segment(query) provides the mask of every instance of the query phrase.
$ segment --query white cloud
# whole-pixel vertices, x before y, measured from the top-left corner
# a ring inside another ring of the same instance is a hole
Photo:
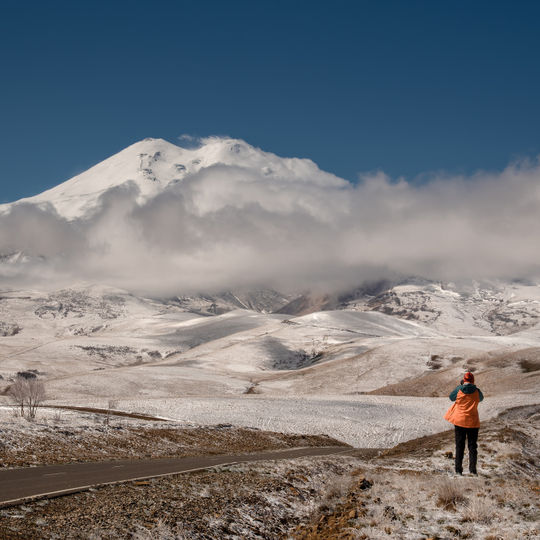
[[[57,215],[52,208],[40,208],[28,204],[12,206],[11,212],[0,216],[0,254],[22,250],[35,258],[23,265],[0,264],[0,276],[7,280],[35,280],[39,274],[49,279],[100,281],[147,293],[162,294],[261,286],[291,289],[315,287],[338,289],[395,273],[440,279],[537,277],[540,273],[538,242],[540,235],[540,165],[536,163],[513,164],[500,173],[479,173],[470,177],[440,177],[420,186],[401,181],[393,182],[381,172],[363,177],[357,187],[306,167],[304,176],[269,177],[255,169],[220,164],[200,170],[143,204],[137,204],[137,186],[129,183],[103,193],[99,208],[88,219],[69,222]]]

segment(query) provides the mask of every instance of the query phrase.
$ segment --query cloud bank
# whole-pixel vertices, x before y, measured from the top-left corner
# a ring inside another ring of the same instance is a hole
[[[336,291],[370,280],[400,274],[447,280],[490,278],[537,278],[540,274],[540,163],[523,162],[511,165],[500,173],[478,173],[469,177],[438,177],[420,186],[379,173],[363,176],[356,186],[336,178],[333,182],[306,169],[306,177],[289,176],[267,178],[264,173],[249,168],[219,164],[203,169],[170,186],[155,197],[141,204],[136,184],[128,182],[103,193],[95,210],[83,219],[66,221],[52,207],[18,203],[0,216],[0,278],[4,285],[66,284],[76,281],[102,282],[145,294],[160,295],[268,287],[284,290],[322,289]]]

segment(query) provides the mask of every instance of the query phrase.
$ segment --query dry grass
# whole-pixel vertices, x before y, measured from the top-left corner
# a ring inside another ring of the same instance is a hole
[[[465,522],[470,522],[488,525],[497,517],[498,509],[491,498],[481,497],[477,496],[472,498],[465,503],[463,512],[462,513],[462,520]]]
[[[410,441],[380,454],[351,453],[345,456],[260,464],[239,464],[192,475],[155,481],[146,486],[127,485],[100,489],[99,492],[50,501],[47,509],[31,504],[34,514],[23,525],[18,515],[4,517],[7,526],[24,528],[24,536],[3,536],[7,538],[44,538],[43,527],[28,530],[37,520],[68,519],[72,527],[80,527],[81,520],[96,520],[120,531],[115,538],[125,538],[131,530],[136,540],[210,538],[231,539],[244,538],[295,538],[305,540],[381,539],[454,538],[476,540],[505,540],[540,538],[539,477],[538,473],[540,416],[538,405],[512,409],[498,419],[483,423],[478,477],[448,477],[454,463],[446,455],[454,446],[453,432],[447,432]],[[235,438],[232,430],[222,429],[214,433],[198,433],[204,437]],[[49,530],[64,531],[64,523],[49,526]],[[184,432],[182,439],[185,448],[189,439]],[[242,439],[257,432],[237,434]],[[169,431],[163,425],[159,433],[166,435]],[[4,531],[0,518],[0,538]],[[167,443],[170,433],[161,444]]]
[[[404,443],[373,458],[362,466],[363,473],[373,479],[373,487],[369,490],[356,492],[354,504],[350,493],[336,505],[336,511],[323,522],[316,522],[300,530],[310,534],[294,536],[303,540],[329,540],[361,538],[366,539],[394,538],[416,540],[420,538],[448,538],[479,540],[507,540],[540,538],[540,477],[538,473],[540,416],[537,406],[515,407],[499,419],[484,423],[480,451],[480,477],[449,477],[454,462],[445,455],[454,447],[452,433],[448,432]],[[356,519],[348,519],[350,513]]]
[[[188,540],[196,538],[193,535],[183,530],[183,527],[176,527],[174,528],[168,525],[162,520],[158,520],[156,524],[150,528],[145,528],[139,525],[133,534],[133,535],[131,540]]]
[[[455,510],[458,505],[467,501],[467,497],[463,493],[467,491],[461,479],[442,478],[438,482],[436,487],[437,505],[447,510]]]
[[[496,483],[486,478],[450,478],[427,472],[404,471],[400,473],[390,470],[384,470],[373,476],[373,489],[358,492],[354,504],[350,504],[351,492],[341,503],[337,502],[335,512],[313,522],[311,526],[298,529],[299,534],[292,537],[304,540],[401,538],[406,539],[429,538],[451,538],[481,540],[488,538],[504,540],[539,537],[538,523],[539,511],[534,485],[518,483],[508,484],[502,481]],[[352,514],[357,519],[349,519]]]
[[[339,481],[339,475],[349,480],[356,464],[353,458],[346,456],[312,458],[231,465],[192,473],[153,479],[142,485],[132,482],[111,486],[104,486],[92,491],[11,508],[0,511],[0,539],[5,540],[79,539],[96,540],[199,540],[278,539],[284,537],[288,531],[310,517],[323,499],[328,497],[327,490],[338,490],[343,483]],[[91,531],[94,536],[90,538],[86,531]]]
[[[352,481],[352,477],[341,475],[331,475],[325,482],[323,489],[324,494],[319,503],[311,519],[316,519],[327,513],[332,512],[340,501],[347,493]]]

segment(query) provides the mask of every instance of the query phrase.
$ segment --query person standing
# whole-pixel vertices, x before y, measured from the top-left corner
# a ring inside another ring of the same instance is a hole
[[[455,426],[455,443],[456,447],[455,458],[455,469],[456,473],[461,475],[463,472],[463,460],[466,440],[469,453],[469,472],[474,475],[477,475],[477,442],[480,424],[478,410],[478,404],[482,401],[484,397],[480,389],[474,385],[474,373],[466,372],[458,387],[456,387],[449,396],[450,400],[454,402],[445,414],[444,418]]]

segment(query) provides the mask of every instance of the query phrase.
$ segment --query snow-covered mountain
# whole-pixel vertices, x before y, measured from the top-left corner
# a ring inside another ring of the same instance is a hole
[[[322,170],[309,159],[283,158],[254,147],[239,139],[213,137],[190,149],[159,139],[143,139],[77,176],[41,194],[0,207],[0,213],[16,217],[8,224],[20,231],[29,220],[28,230],[10,243],[10,233],[0,238],[11,250],[0,250],[0,277],[15,283],[18,273],[30,272],[30,283],[65,273],[60,289],[70,291],[81,282],[117,287],[140,297],[139,282],[159,303],[201,315],[219,315],[238,309],[295,316],[330,310],[373,311],[415,322],[448,334],[508,335],[536,326],[540,320],[540,290],[537,284],[505,280],[464,280],[457,284],[434,279],[387,277],[365,279],[362,274],[356,275],[352,261],[358,252],[366,251],[366,261],[378,246],[362,247],[349,240],[347,227],[355,228],[356,207],[347,203],[353,194],[350,183]],[[34,214],[17,216],[17,208],[42,208],[47,220]],[[367,184],[365,195],[388,196],[388,189]],[[313,275],[324,283],[315,289],[304,277]],[[127,217],[120,210],[126,199],[130,205]],[[108,213],[103,211],[104,197],[110,197]],[[332,276],[333,271],[342,276],[346,267],[345,282]],[[290,272],[297,276],[291,287],[287,276]]]
[[[38,195],[0,206],[0,210],[7,211],[12,204],[27,203],[42,205],[51,204],[61,216],[70,219],[83,217],[97,207],[100,196],[109,190],[129,182],[135,184],[139,191],[138,202],[144,202],[159,194],[171,186],[182,181],[207,168],[222,165],[241,168],[255,172],[260,178],[302,180],[309,178],[311,182],[335,185],[345,185],[344,181],[333,175],[320,170],[310,159],[282,158],[254,147],[241,140],[230,138],[214,138],[205,139],[201,145],[195,148],[184,148],[158,138],[148,138],[135,143],[84,172]]]
[[[415,321],[446,333],[467,335],[476,334],[485,334],[508,335],[537,326],[540,322],[540,285],[534,282],[493,280],[489,281],[470,281],[459,283],[430,281],[426,279],[409,278],[392,282],[385,280],[367,283],[338,294],[303,294],[296,297],[288,304],[280,308],[279,312],[294,315],[301,315],[323,310],[334,310],[375,311],[407,320]]]

